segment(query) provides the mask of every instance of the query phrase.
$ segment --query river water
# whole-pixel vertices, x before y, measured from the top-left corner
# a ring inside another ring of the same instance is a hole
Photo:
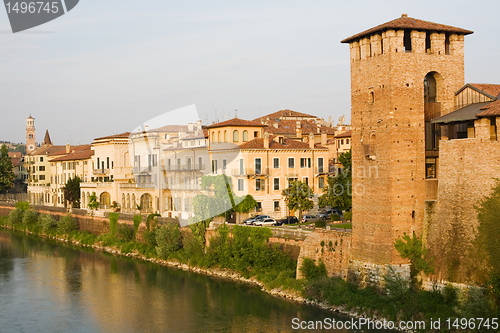
[[[302,330],[294,330],[294,317],[301,321],[350,320],[346,317],[335,316],[330,312],[313,307],[299,304],[271,296],[252,286],[161,266],[147,262],[112,255],[89,249],[76,248],[37,237],[0,230],[0,332],[248,332],[298,332]],[[314,332],[366,332],[363,330],[338,330],[328,329]]]

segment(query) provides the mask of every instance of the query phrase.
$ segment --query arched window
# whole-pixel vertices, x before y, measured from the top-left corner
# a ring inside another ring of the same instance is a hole
[[[33,139],[33,135],[31,134],[29,134],[29,139]]]
[[[107,192],[102,192],[100,196],[100,208],[104,208],[105,209],[110,207],[111,205],[111,197],[109,193]]]
[[[218,142],[221,142],[221,133],[222,132],[218,131]]]
[[[247,142],[248,140],[248,134],[247,130],[244,130],[243,133],[243,142]]]
[[[126,208],[129,209],[130,209],[130,194],[127,194],[127,199]]]
[[[424,81],[424,102],[427,103],[436,103],[437,101],[437,91],[436,80],[433,73],[429,73],[425,76]]]
[[[224,142],[227,142],[227,131],[224,131]]]
[[[374,102],[374,94],[372,90],[370,93],[370,103],[373,104]]]
[[[439,103],[438,92],[438,85],[442,84],[442,77],[436,72],[429,72],[424,79],[424,109],[425,131],[425,147],[426,151],[435,151],[439,150],[440,129],[440,125],[431,123],[431,120],[440,116],[441,114],[441,104]]]
[[[238,142],[239,140],[239,134],[237,130],[234,130],[233,133],[233,142]]]
[[[137,205],[136,202],[136,198],[134,193],[132,196],[132,200],[131,204],[132,206],[131,208],[135,210]]]
[[[212,140],[210,141],[215,142],[215,132],[212,132]]]

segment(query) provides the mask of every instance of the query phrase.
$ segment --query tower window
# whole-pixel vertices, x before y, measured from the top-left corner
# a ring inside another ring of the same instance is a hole
[[[445,54],[448,55],[450,54],[450,37],[448,33],[446,33],[445,38]]]
[[[412,52],[412,46],[411,35],[411,31],[409,30],[405,30],[404,33],[404,44],[405,52]]]
[[[431,40],[430,35],[432,34],[428,31],[427,33],[426,31],[425,48],[427,53],[430,53],[431,49]]]

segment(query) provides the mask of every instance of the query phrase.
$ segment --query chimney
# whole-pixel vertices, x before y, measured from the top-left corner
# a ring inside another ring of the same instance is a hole
[[[66,145],[66,154],[69,154],[70,152],[70,145],[68,142]]]
[[[145,131],[148,131],[149,129],[149,125],[145,125],[144,128]]]
[[[296,136],[297,138],[301,138],[302,136],[302,130],[300,128],[296,128]]]
[[[315,142],[314,141],[314,134],[311,132],[309,135],[309,147],[310,149],[314,149]]]
[[[265,131],[263,137],[264,143],[264,149],[269,149],[269,134],[266,130],[266,133]]]
[[[203,121],[199,120],[197,122],[197,129],[200,130],[202,129],[202,122]]]
[[[301,128],[301,123],[298,119],[296,122],[296,128]]]
[[[321,136],[321,145],[326,145],[327,143],[327,135],[326,133],[322,133]]]
[[[278,123],[273,123],[273,127],[277,129],[279,127]]]

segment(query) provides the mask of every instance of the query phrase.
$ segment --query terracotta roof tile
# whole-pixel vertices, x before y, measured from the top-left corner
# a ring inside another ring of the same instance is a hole
[[[262,119],[266,120],[268,118],[273,119],[277,119],[283,117],[287,117],[308,118],[317,118],[316,116],[299,112],[287,109],[284,109],[255,119],[253,121],[257,122],[261,122],[261,118]]]
[[[207,126],[206,127],[207,129],[214,128],[229,126],[244,126],[261,127],[265,127],[266,125],[252,121],[245,120],[237,118],[234,118],[229,120],[217,123]]]
[[[495,116],[500,116],[500,100],[496,100],[496,101],[489,104],[480,109],[482,112],[477,114],[478,117]]]
[[[83,160],[88,159],[92,156],[94,155],[94,151],[89,148],[88,150],[76,151],[57,158],[51,159],[50,162],[66,161],[75,160]]]
[[[291,139],[284,138],[283,144],[273,140],[275,136],[270,136],[269,143],[269,149],[279,150],[298,149],[309,149],[309,143]],[[240,149],[264,149],[264,138],[257,138],[245,143],[239,145]],[[327,149],[319,145],[315,143],[315,149]]]
[[[264,130],[270,133],[286,135],[287,134],[296,134],[296,128],[297,120],[282,120],[270,119],[268,122],[268,126]],[[335,132],[334,128],[322,125],[319,126],[320,132],[318,133],[318,127],[316,123],[312,120],[300,120],[300,128],[303,135],[310,134],[308,133],[318,134],[324,133],[333,135]]]
[[[50,146],[43,146],[38,148],[31,152],[30,152],[26,154],[32,156],[41,155],[48,155],[65,149],[65,146],[55,145],[57,146],[52,145]]]
[[[487,94],[491,95],[495,98],[500,98],[500,84],[483,84],[471,83],[467,85],[470,86],[477,88]]]
[[[351,137],[352,135],[352,131],[350,130],[336,135],[335,134],[335,138],[342,138]]]
[[[70,146],[70,152],[78,152],[90,149],[91,145],[89,144],[84,145]],[[66,146],[57,146],[59,147],[63,147],[56,150],[55,150],[51,153],[47,154],[50,156],[65,155],[66,153]]]
[[[130,136],[131,132],[125,132],[123,133],[102,137],[96,138],[93,140],[100,140],[116,138],[128,138]]]
[[[377,26],[360,33],[356,34],[341,41],[341,43],[349,43],[361,38],[367,36],[384,31],[392,29],[397,30],[405,29],[420,30],[429,30],[439,32],[449,32],[464,35],[472,34],[473,31],[455,27],[421,20],[409,17],[403,15],[402,17],[396,19]]]

